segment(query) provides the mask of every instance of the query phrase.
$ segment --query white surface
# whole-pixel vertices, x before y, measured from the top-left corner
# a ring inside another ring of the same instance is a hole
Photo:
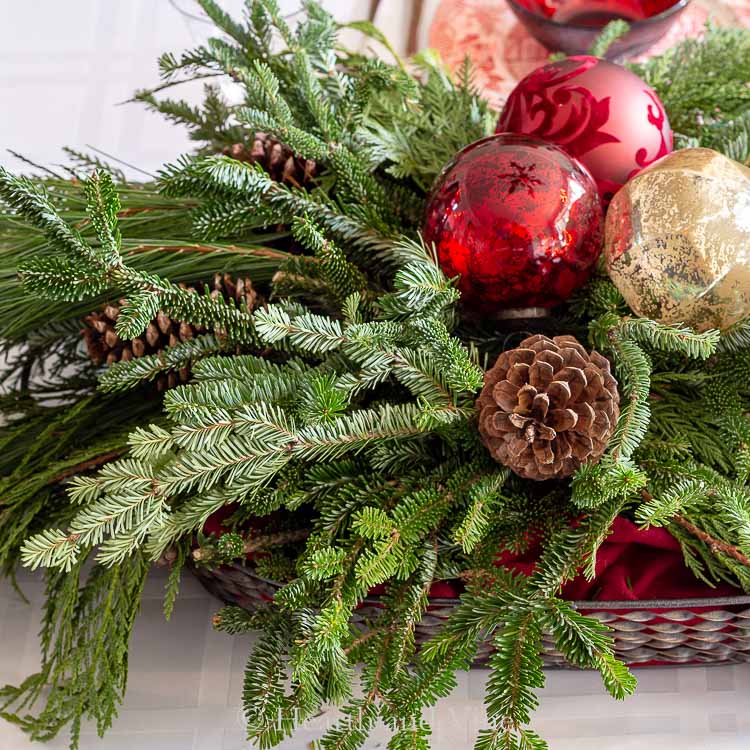
[[[9,147],[45,164],[61,160],[60,146],[96,146],[150,172],[190,148],[184,133],[135,104],[117,106],[137,89],[157,83],[156,58],[165,50],[177,51],[202,41],[209,27],[183,16],[166,0],[0,0],[0,163],[18,169],[20,164],[3,150]],[[130,685],[126,703],[112,731],[101,741],[88,729],[82,738],[82,750],[239,750],[244,747],[240,701],[242,673],[249,642],[214,633],[209,618],[217,606],[192,579],[187,579],[171,624],[161,617],[161,580],[151,581],[132,643]],[[619,704],[606,697],[595,674],[552,671],[535,726],[555,750],[631,750],[658,747],[662,750],[743,750],[750,746],[750,665],[713,668],[651,669],[638,672],[642,684],[637,696]],[[0,584],[0,683],[17,682],[34,670],[38,654],[36,633],[41,604],[41,581],[33,576],[23,584],[33,604],[26,605],[4,584]],[[484,672],[474,671],[460,676],[460,689],[433,712],[436,750],[464,750],[482,725]],[[405,39],[407,0],[384,0],[378,20],[394,39]],[[28,750],[32,745],[17,729],[0,721],[0,750]],[[331,0],[327,4],[345,19],[365,16],[369,0]],[[301,750],[331,720],[328,714],[283,747],[287,750]],[[366,750],[386,747],[384,731],[373,736]],[[183,10],[196,12],[189,0],[175,0]],[[242,7],[240,0],[223,0],[227,9]],[[49,745],[54,749],[68,746],[63,738]],[[283,2],[284,9],[295,9],[296,1]]]
[[[138,89],[159,85],[157,58],[165,51],[179,52],[204,42],[214,27],[194,16],[200,13],[196,4],[188,0],[0,0],[0,164],[16,170],[24,167],[5,150],[9,148],[47,166],[64,160],[62,145],[84,150],[88,143],[151,173],[192,147],[184,131],[136,103],[123,104]],[[324,0],[324,6],[334,10],[342,22],[367,17],[370,0]],[[406,4],[396,0],[381,15],[384,24],[398,37],[404,26],[400,21]],[[200,85],[174,88],[166,95],[190,99],[201,92]],[[238,16],[242,11],[244,0],[219,0],[222,7]],[[292,13],[300,7],[299,0],[279,0],[283,12]]]
[[[130,683],[125,705],[109,734],[101,741],[89,727],[83,731],[81,750],[242,750],[250,747],[244,738],[240,700],[243,668],[249,652],[250,638],[232,638],[212,630],[209,616],[220,607],[192,577],[186,575],[172,621],[166,624],[160,611],[164,574],[159,570],[148,582],[142,613],[137,622],[132,644]],[[636,695],[621,704],[605,695],[597,674],[570,671],[550,671],[535,726],[550,742],[552,750],[643,750],[658,747],[662,750],[745,750],[750,744],[750,665],[706,668],[664,668],[639,670],[640,689]],[[32,605],[24,604],[6,583],[0,584],[0,684],[16,683],[35,669],[38,654],[36,634],[42,600],[42,582],[40,576],[28,576],[21,583]],[[477,731],[484,726],[483,700],[485,670],[459,674],[459,687],[452,697],[441,702],[429,715],[434,728],[434,750],[468,750]],[[282,745],[282,750],[302,750],[332,722],[333,711],[308,724],[295,738]],[[0,722],[0,749],[5,750],[29,750],[33,746],[18,729]],[[366,750],[386,747],[387,733],[381,729],[368,742]],[[64,737],[47,746],[55,750],[67,747]]]

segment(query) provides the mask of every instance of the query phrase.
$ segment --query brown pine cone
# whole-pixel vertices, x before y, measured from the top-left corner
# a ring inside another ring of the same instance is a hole
[[[561,336],[551,339],[543,335],[535,335],[523,341],[518,348],[502,352],[494,366],[485,375],[485,385],[477,401],[479,413],[479,430],[483,441],[494,458],[526,479],[543,480],[570,476],[584,463],[596,462],[602,456],[615,429],[619,413],[617,380],[611,374],[609,361],[596,352],[589,353],[573,336]]]
[[[90,357],[95,364],[99,365],[131,360],[145,355],[156,354],[167,348],[206,332],[205,328],[170,319],[162,310],[150,323],[142,335],[131,340],[122,340],[114,328],[125,300],[121,299],[116,303],[110,303],[84,317],[82,334]],[[249,278],[234,279],[228,274],[216,274],[210,294],[214,297],[221,296],[228,300],[232,299],[251,310],[259,306],[261,301]],[[186,382],[190,376],[189,367],[160,374],[155,381],[158,391],[173,387],[181,382]],[[197,293],[205,293],[207,284],[199,283],[192,286],[182,284],[183,288],[193,290]]]
[[[316,176],[318,172],[318,164],[313,160],[297,157],[289,147],[265,133],[255,132],[253,146],[249,148],[244,144],[234,144],[223,149],[223,153],[237,160],[249,163],[259,163],[275,181],[282,182],[298,188],[303,187],[307,188],[314,186]]]

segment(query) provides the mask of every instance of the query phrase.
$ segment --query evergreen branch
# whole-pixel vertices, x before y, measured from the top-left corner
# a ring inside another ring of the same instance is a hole
[[[736,547],[712,536],[678,513],[674,512],[669,516],[669,520],[679,525],[695,537],[707,545],[710,550],[715,554],[720,553],[732,558],[745,567],[750,567],[750,557],[744,554]],[[654,497],[645,489],[640,492],[645,503],[650,504],[654,503]],[[669,511],[664,511],[665,521]]]
[[[194,364],[198,359],[221,352],[227,345],[227,341],[211,334],[206,334],[165,348],[158,353],[115,363],[101,374],[99,380],[99,388],[104,392],[111,393],[133,388],[145,381],[151,381],[161,373],[185,368]]]
[[[626,35],[630,29],[630,25],[622,19],[617,19],[608,23],[599,34],[590,49],[589,54],[596,57],[604,58],[610,47],[619,39]]]
[[[650,411],[648,400],[650,389],[650,376],[652,368],[649,358],[638,345],[626,337],[625,333],[617,328],[611,328],[606,336],[614,354],[617,371],[621,378],[624,394],[629,401],[621,411],[617,427],[607,452],[616,460],[630,458],[646,434],[650,419]]]
[[[692,329],[677,325],[665,325],[649,319],[626,319],[621,322],[618,327],[622,335],[639,343],[661,351],[681,353],[692,359],[707,359],[714,354],[720,339],[720,332],[716,330],[710,330],[703,333],[696,333]]]
[[[722,353],[735,353],[750,348],[750,318],[746,318],[732,326],[723,332],[717,347],[718,351]]]
[[[273,180],[260,166],[246,164],[225,156],[214,156],[195,161],[184,162],[163,171],[161,179],[162,190],[167,196],[196,195],[228,195],[243,196],[249,200],[265,202],[266,207],[273,208],[280,223],[288,223],[293,216],[305,215],[348,245],[387,256],[393,242],[388,235],[376,230],[359,218],[342,213],[315,198],[302,189],[293,190]]]
[[[530,722],[532,713],[539,704],[534,690],[545,686],[540,653],[541,633],[535,612],[523,610],[517,614],[509,614],[502,630],[493,641],[495,651],[490,658],[491,674],[487,684],[486,706],[488,715],[491,720],[501,721],[509,734],[518,730],[520,726]]]
[[[702,138],[705,126],[716,122],[729,121],[747,111],[750,104],[750,94],[743,82],[749,79],[748,56],[750,49],[750,37],[743,29],[711,27],[702,40],[685,40],[663,54],[645,63],[629,65],[648,85],[654,88],[664,105],[675,133],[698,139],[696,145],[703,145]],[[722,65],[715,65],[720,58]]]
[[[29,733],[32,740],[45,741],[54,737],[66,723],[71,725],[71,747],[77,747],[82,721],[86,719],[93,721],[100,735],[110,728],[126,689],[129,640],[139,606],[148,567],[138,554],[123,563],[107,569],[97,565],[86,575],[82,569],[83,559],[69,572],[49,571],[46,581],[46,601],[41,636],[43,657],[40,672],[32,676],[17,688],[8,686],[0,693],[0,705],[4,717],[18,724]],[[17,713],[31,707],[41,699],[45,704],[37,715]],[[79,577],[84,574],[84,583],[79,586]]]
[[[340,249],[325,239],[312,222],[302,218],[296,218],[293,223],[293,233],[296,239],[314,252],[320,260],[321,271],[324,278],[340,303],[353,294],[364,291],[368,286],[366,278],[356,266],[347,261]]]
[[[14,178],[3,170],[0,174],[0,194],[18,211],[45,233],[58,250],[64,253],[62,259],[70,276],[54,284],[52,275],[41,276],[37,272],[35,284],[38,291],[40,284],[49,291],[52,299],[66,298],[79,300],[82,292],[93,292],[91,278],[99,279],[96,291],[114,286],[136,296],[141,310],[122,316],[122,321],[118,320],[118,332],[126,338],[140,334],[154,311],[161,309],[174,318],[202,326],[216,326],[242,339],[252,334],[252,319],[249,312],[210,297],[194,294],[168,281],[126,265],[119,251],[121,240],[117,226],[120,204],[110,176],[94,174],[85,183],[90,218],[101,243],[100,248],[94,248],[64,222],[44,191],[22,178]],[[38,265],[31,268],[32,276],[38,269]]]

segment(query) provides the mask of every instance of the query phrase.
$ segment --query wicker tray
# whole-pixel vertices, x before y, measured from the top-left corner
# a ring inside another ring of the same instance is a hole
[[[573,606],[610,626],[614,631],[616,651],[619,657],[631,665],[668,664],[702,664],[736,662],[750,662],[750,596],[673,600],[572,602]],[[256,575],[252,564],[237,563],[212,570],[194,567],[193,572],[206,589],[223,602],[239,606],[250,611],[273,598],[281,584]],[[423,642],[435,634],[457,604],[458,599],[430,599],[430,605],[415,633],[417,643]],[[364,623],[378,612],[381,606],[377,597],[365,601],[354,615],[355,623]],[[544,637],[544,659],[547,666],[562,667],[568,665],[556,649],[552,640]],[[489,642],[479,645],[475,666],[482,666],[492,649]]]

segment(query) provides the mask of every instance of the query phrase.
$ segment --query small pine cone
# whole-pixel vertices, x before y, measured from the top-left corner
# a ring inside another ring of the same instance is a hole
[[[118,303],[109,303],[83,318],[84,326],[82,333],[90,358],[96,365],[111,364],[161,352],[165,348],[184,342],[206,332],[205,328],[170,319],[163,311],[159,311],[140,336],[129,341],[121,339],[114,328],[125,300],[121,299]],[[212,296],[236,301],[242,307],[252,310],[259,306],[262,301],[249,278],[234,278],[227,274],[216,274],[210,292]],[[155,381],[157,390],[161,391],[189,381],[191,371],[186,367],[159,375]],[[207,284],[199,283],[194,286],[180,285],[186,289],[199,293],[205,293]]]
[[[542,480],[571,476],[583,463],[596,462],[603,454],[616,426],[619,413],[617,382],[611,373],[609,360],[594,351],[590,355],[573,336],[561,336],[551,339],[542,335],[535,335],[523,341],[518,348],[502,352],[494,367],[485,373],[485,385],[477,401],[480,434],[485,445],[495,459],[525,479]]]
[[[313,160],[305,159],[295,155],[289,147],[265,133],[255,132],[253,145],[249,148],[244,144],[238,143],[223,149],[223,153],[237,160],[249,163],[259,163],[275,181],[282,182],[298,188],[302,187],[306,188],[313,187],[315,183],[315,178],[319,171],[317,163]]]

